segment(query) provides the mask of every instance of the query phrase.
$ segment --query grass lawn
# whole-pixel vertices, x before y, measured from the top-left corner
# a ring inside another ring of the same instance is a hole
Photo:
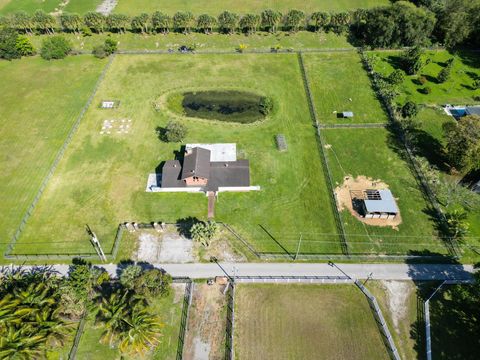
[[[480,96],[480,90],[474,90],[472,87],[475,76],[480,76],[480,54],[471,52],[460,52],[456,55],[452,54],[447,51],[428,51],[424,56],[425,60],[429,58],[430,62],[418,73],[427,79],[427,83],[423,85],[418,81],[418,76],[407,76],[404,82],[399,89],[400,95],[396,98],[397,102],[402,104],[409,100],[419,103],[425,104],[442,105],[447,103],[456,104],[475,103],[474,96]],[[387,76],[395,69],[400,67],[400,58],[401,52],[395,51],[391,52],[371,52],[368,54],[375,54],[378,59],[374,67],[376,71]],[[453,57],[455,58],[450,78],[444,83],[438,83],[436,79],[442,68],[446,65],[446,61]],[[431,94],[424,94],[420,91],[427,86],[431,88]]]
[[[206,219],[207,213],[207,198],[202,194],[169,193],[145,193],[147,177],[165,160],[173,159],[181,144],[167,144],[158,140],[155,128],[166,124],[174,116],[163,106],[158,113],[151,104],[168,91],[179,91],[183,89],[210,89],[233,88],[253,91],[272,97],[275,109],[269,118],[260,123],[245,125],[179,118],[190,131],[184,143],[236,142],[241,157],[251,160],[251,183],[262,187],[261,192],[239,193],[222,193],[216,206],[216,220],[226,222],[252,242],[261,251],[294,252],[300,232],[306,233],[302,245],[302,252],[340,252],[340,246],[334,235],[330,237],[332,243],[318,243],[316,234],[334,234],[335,227],[314,131],[310,117],[296,55],[268,55],[165,55],[119,55],[114,61],[81,125],[37,207],[17,245],[17,252],[51,252],[92,251],[84,227],[88,223],[99,237],[106,249],[110,249],[118,223],[126,221],[148,222],[157,220],[171,222],[190,216]],[[132,119],[130,134],[100,134],[103,122],[108,119]],[[97,107],[102,99],[120,99],[120,108],[113,110],[102,110]],[[289,150],[281,153],[276,149],[275,134],[285,134]],[[61,238],[62,244],[43,244]],[[242,75],[237,77],[238,69],[242,69]],[[39,245],[22,246],[34,242]]]
[[[369,359],[389,359],[388,354],[367,301],[362,293],[353,285],[246,285],[237,285],[235,305],[236,318],[235,331],[235,355],[240,359],[307,359],[313,358],[330,359]]]
[[[296,0],[242,0],[238,1],[228,0],[210,0],[206,2],[202,2],[193,0],[174,0],[160,3],[149,0],[120,0],[114,11],[118,13],[123,13],[132,15],[136,15],[142,12],[152,12],[158,10],[165,12],[172,15],[178,11],[190,11],[196,15],[207,13],[216,16],[225,10],[240,13],[254,12],[259,13],[264,10],[270,8],[285,12],[291,9],[298,9],[309,13],[315,11],[336,11],[353,10],[357,8],[364,8],[388,4],[388,0],[338,0],[334,1],[322,0],[307,0],[300,3]]]
[[[156,348],[154,352],[144,357],[123,355],[123,359],[139,359],[137,358],[160,360],[175,359],[177,350],[181,316],[183,302],[174,300],[175,295],[172,289],[172,294],[164,298],[158,298],[153,301],[150,306],[150,311],[160,316],[161,322],[165,325],[162,330],[162,336],[160,339],[160,343]],[[107,344],[100,343],[100,340],[103,330],[102,326],[95,326],[95,314],[90,314],[88,319],[85,325],[84,332],[81,338],[76,356],[78,360],[87,359],[93,359],[112,360],[119,359],[121,354],[116,347],[112,348]]]
[[[70,0],[63,10],[65,12],[81,14],[84,14],[90,11],[95,11],[98,5],[99,5],[104,1],[102,0]]]
[[[88,37],[78,36],[74,34],[61,34],[71,41],[75,49],[86,51],[90,51],[97,45],[103,44],[106,37],[110,36],[119,42],[118,46],[119,50],[163,50],[174,49],[176,52],[181,45],[195,45],[199,51],[214,51],[221,50],[234,51],[241,44],[247,45],[246,53],[251,50],[269,50],[274,46],[280,45],[281,49],[292,49],[296,50],[303,49],[336,48],[353,48],[347,41],[346,37],[333,34],[317,33],[305,31],[301,31],[293,34],[281,32],[273,35],[265,32],[260,32],[247,36],[239,33],[231,35],[215,34],[208,35],[200,33],[191,33],[186,35],[172,32],[166,35],[159,34],[153,35],[143,35],[129,32],[125,34],[95,34]],[[30,36],[35,47],[40,49],[44,35]]]
[[[307,72],[310,82],[311,89],[320,122],[329,124],[336,123],[387,123],[387,118],[370,85],[370,81],[366,73],[363,69],[359,55],[355,52],[342,52],[340,53],[305,54],[304,59]],[[353,111],[354,115],[353,119],[345,119],[337,118],[337,112]]]
[[[53,12],[58,6],[61,0],[0,0],[0,15],[11,13],[22,10],[28,13],[33,14],[37,10],[43,10],[46,12]],[[79,1],[75,0],[73,1]]]
[[[419,251],[428,250],[436,252],[445,252],[445,248],[437,238],[434,223],[429,214],[429,204],[424,198],[418,184],[406,163],[395,150],[395,141],[386,129],[329,129],[324,131],[327,144],[332,145],[328,150],[329,163],[336,185],[342,184],[345,176],[349,175],[356,177],[361,175],[381,180],[387,184],[397,200],[397,204],[403,221],[396,230],[389,227],[377,227],[366,225],[355,218],[345,209],[342,213],[347,237],[353,253],[359,252],[364,253],[375,252],[392,254],[399,253],[403,254],[413,251]]]
[[[38,57],[27,59],[0,62],[0,117],[2,121],[0,125],[0,169],[0,191],[2,198],[0,205],[0,238],[2,252],[16,230],[22,217],[35,196],[57,153],[90,94],[99,75],[106,62],[89,56],[75,56],[59,61],[45,61]],[[65,240],[61,238],[50,239],[51,246],[55,246],[55,242]]]

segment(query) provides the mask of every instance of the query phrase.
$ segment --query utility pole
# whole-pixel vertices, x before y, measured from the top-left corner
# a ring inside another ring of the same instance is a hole
[[[295,262],[296,260],[297,259],[301,244],[302,239],[303,237],[303,233],[300,233],[300,235],[297,247],[296,253],[294,259]]]

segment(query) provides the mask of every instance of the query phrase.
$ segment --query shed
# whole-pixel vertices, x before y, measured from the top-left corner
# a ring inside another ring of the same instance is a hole
[[[466,115],[476,115],[480,116],[480,105],[475,105],[477,106],[466,106],[465,111]]]
[[[345,118],[353,118],[354,115],[353,112],[349,111],[345,111],[347,112],[342,112],[342,117]]]
[[[370,218],[391,219],[395,218],[399,212],[396,202],[390,190],[386,189],[381,190],[365,190],[365,198],[362,203],[363,212],[364,218]]]

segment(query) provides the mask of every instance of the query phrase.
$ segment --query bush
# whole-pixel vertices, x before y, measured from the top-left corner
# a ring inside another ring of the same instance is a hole
[[[418,79],[421,84],[424,85],[428,82],[427,78],[424,76],[420,76],[419,79]]]
[[[42,44],[41,53],[41,57],[47,60],[56,59],[62,59],[66,57],[72,50],[70,42],[62,36],[53,36],[43,40]]]
[[[35,50],[32,44],[29,39],[25,36],[23,35],[19,35],[16,40],[16,48],[20,55],[23,56],[32,56],[36,54]]]
[[[197,222],[192,225],[190,229],[191,236],[194,241],[198,241],[205,247],[209,247],[211,239],[214,237],[217,230],[217,224],[213,221],[205,222]]]
[[[405,74],[402,70],[398,69],[396,70],[394,70],[388,77],[388,82],[389,82],[393,85],[399,85],[403,82],[405,78]]]
[[[262,97],[259,104],[260,110],[261,113],[266,116],[266,115],[270,114],[273,109],[273,102],[271,98],[267,97]]]
[[[16,46],[17,42],[17,38],[18,36],[15,30],[11,29],[4,29],[0,31],[0,58],[8,60],[16,59],[22,57]]]
[[[96,57],[102,59],[108,56],[107,52],[106,51],[104,46],[102,45],[98,45],[93,48],[92,54]]]
[[[425,87],[422,89],[421,90],[422,93],[425,94],[430,94],[431,92],[431,88],[427,86],[428,87]]]
[[[82,29],[82,34],[84,37],[91,36],[92,36],[93,32],[92,34],[92,28],[91,30],[88,26],[84,26]]]
[[[107,38],[105,41],[104,45],[104,49],[107,55],[110,55],[116,52],[117,50],[117,42],[111,38]]]
[[[476,89],[480,89],[480,78],[475,80],[474,80],[473,84],[473,88]]]
[[[186,137],[187,133],[187,128],[182,124],[178,122],[174,121],[169,121],[165,129],[164,137],[166,142],[180,142]]]
[[[437,78],[437,79],[439,83],[443,83],[447,81],[449,79],[450,75],[450,68],[448,67],[444,67],[440,72]]]
[[[417,105],[413,102],[412,101],[408,101],[408,102],[404,104],[401,110],[402,117],[405,118],[415,118],[418,113],[418,109]]]

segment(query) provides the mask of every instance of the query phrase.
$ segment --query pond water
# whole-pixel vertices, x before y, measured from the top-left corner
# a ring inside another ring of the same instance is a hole
[[[252,123],[263,119],[264,115],[261,111],[261,104],[263,97],[258,95],[246,92],[245,91],[213,91],[187,92],[182,94],[182,107],[184,112],[188,117],[192,117],[217,120],[229,122],[246,123]]]

